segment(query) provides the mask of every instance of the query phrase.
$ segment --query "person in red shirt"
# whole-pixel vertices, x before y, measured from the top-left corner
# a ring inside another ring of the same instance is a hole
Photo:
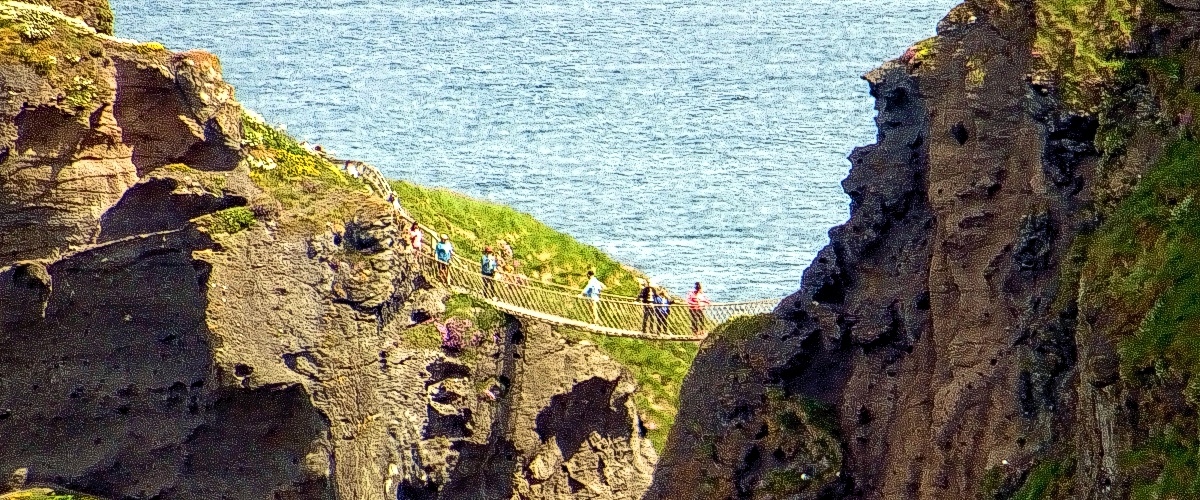
[[[700,336],[706,333],[703,329],[707,321],[706,320],[704,310],[712,303],[703,291],[702,286],[700,282],[696,282],[693,291],[689,292],[686,298],[691,318],[692,331],[695,336]]]

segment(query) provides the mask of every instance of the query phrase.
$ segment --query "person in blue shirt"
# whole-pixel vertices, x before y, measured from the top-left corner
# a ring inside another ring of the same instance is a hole
[[[658,289],[654,289],[652,299],[655,311],[655,316],[657,320],[657,333],[666,335],[667,331],[668,317],[670,310],[670,302],[664,290]]]
[[[594,271],[588,271],[588,276],[589,280],[580,296],[590,299],[590,305],[592,316],[592,324],[599,324],[598,312],[601,296],[601,292],[606,286],[595,277]]]
[[[440,279],[446,284],[450,284],[450,264],[454,251],[452,243],[449,242],[447,234],[442,234],[440,240],[435,247],[435,255],[438,262],[438,274]]]
[[[484,248],[481,260],[481,275],[483,283],[483,293],[485,298],[496,298],[495,287],[495,276],[498,266],[497,260],[493,254],[491,246]]]

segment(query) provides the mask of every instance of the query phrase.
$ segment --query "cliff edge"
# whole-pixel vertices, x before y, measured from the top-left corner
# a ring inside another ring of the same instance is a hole
[[[1194,277],[1200,262],[1191,215],[1198,184],[1194,115],[1200,80],[1195,41],[1200,29],[1200,5],[1182,1],[1090,2],[969,0],[951,11],[938,27],[938,34],[865,76],[877,105],[878,142],[854,151],[844,187],[851,200],[851,219],[830,231],[830,241],[804,274],[802,287],[770,317],[722,331],[706,342],[685,383],[679,415],[647,498],[1185,498],[1200,492],[1191,457],[1197,449]]]
[[[517,320],[426,280],[396,211],[364,185],[241,108],[214,55],[199,51],[172,53],[160,45],[112,38],[106,2],[63,1],[54,6],[0,2],[0,126],[0,472],[19,471],[20,483],[51,485],[105,498],[560,498],[584,493],[595,498],[635,498],[646,489],[656,457],[632,400],[638,388],[628,370],[588,343],[569,342],[547,327]],[[448,347],[438,329],[452,328],[467,340]]]

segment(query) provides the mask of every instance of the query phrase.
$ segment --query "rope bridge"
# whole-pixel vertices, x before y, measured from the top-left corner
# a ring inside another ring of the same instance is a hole
[[[617,296],[603,295],[597,301],[557,285],[531,280],[521,280],[498,272],[493,279],[486,279],[478,269],[464,266],[460,258],[444,265],[425,252],[418,252],[423,274],[431,281],[441,282],[457,292],[468,294],[510,314],[611,336],[656,340],[694,341],[702,338],[717,325],[737,316],[769,313],[780,303],[778,299],[731,303],[717,303],[696,307],[684,303],[648,304]]]
[[[432,252],[438,233],[431,228],[419,224],[427,243],[416,253],[422,273],[428,281],[442,283],[459,293],[467,294],[509,314],[610,336],[651,340],[690,341],[700,340],[717,325],[737,316],[769,313],[779,304],[780,299],[727,303],[716,303],[694,307],[686,303],[650,304],[639,302],[630,297],[601,293],[598,300],[582,296],[579,290],[560,285],[497,272],[494,279],[485,279],[478,264],[454,254],[449,264],[438,262]],[[394,195],[384,176],[374,167],[363,162],[354,162],[361,171],[361,177],[376,194],[385,200]],[[415,222],[402,208],[397,215],[410,223]],[[338,166],[345,161],[330,159]]]

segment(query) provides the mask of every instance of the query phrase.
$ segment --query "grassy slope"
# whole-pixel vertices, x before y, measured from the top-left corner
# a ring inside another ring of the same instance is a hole
[[[1103,157],[1094,181],[1097,203],[1094,209],[1104,222],[1098,230],[1081,234],[1076,240],[1072,268],[1063,271],[1078,278],[1080,311],[1095,313],[1091,335],[1106,335],[1116,342],[1122,383],[1140,390],[1150,412],[1138,422],[1149,434],[1136,433],[1134,448],[1120,457],[1121,473],[1131,481],[1133,498],[1200,498],[1200,437],[1194,416],[1200,408],[1200,209],[1200,143],[1186,139],[1188,132],[1171,125],[1177,115],[1200,111],[1200,70],[1192,53],[1135,55],[1126,52],[1141,26],[1172,23],[1173,15],[1151,0],[1035,0],[1037,35],[1034,48],[1067,107],[1099,116],[1100,122],[1096,143]],[[1030,472],[1013,498],[1067,498],[1072,474],[1071,450],[1059,450],[1059,456],[1048,456]],[[1140,180],[1128,173],[1145,171]],[[1134,88],[1146,89],[1148,93],[1129,92]],[[1186,406],[1172,406],[1178,397]]]
[[[638,407],[648,431],[647,435],[659,452],[663,451],[670,429],[673,425],[678,408],[680,388],[690,366],[698,351],[698,345],[690,342],[645,341],[634,339],[603,336],[568,328],[556,329],[566,337],[577,341],[588,340],[600,347],[609,356],[629,368],[639,386],[639,390],[635,395],[635,403]]]
[[[338,223],[349,219],[359,210],[362,198],[367,192],[366,185],[340,171],[335,165],[303,148],[294,138],[268,125],[259,118],[247,114],[243,118],[244,144],[249,153],[250,178],[269,195],[270,200],[252,200],[251,209],[258,214],[274,211],[282,212],[281,222],[285,229],[310,234],[322,231],[326,222]],[[276,209],[265,206],[268,202],[278,204]]]
[[[403,182],[394,182],[393,187],[407,210],[422,223],[449,234],[457,247],[470,257],[478,255],[482,247],[503,238],[514,248],[514,258],[523,262],[522,272],[532,277],[572,286],[583,286],[588,269],[595,269],[612,293],[633,296],[638,290],[635,271],[623,266],[596,248],[581,243],[570,236],[554,230],[530,216],[505,206],[478,200],[448,190],[426,188]],[[683,379],[697,352],[697,346],[690,343],[646,341],[602,336],[570,329],[558,329],[565,337],[578,341],[588,340],[631,370],[640,387],[635,401],[645,420],[651,441],[661,451],[677,411],[679,390]]]
[[[1182,140],[1172,146],[1157,166],[1151,170],[1091,239],[1087,264],[1083,271],[1080,299],[1096,310],[1109,311],[1107,333],[1116,336],[1122,380],[1147,390],[1182,391],[1181,397],[1193,411],[1200,406],[1200,142]],[[1200,438],[1194,419],[1164,422],[1147,419],[1151,436],[1120,460],[1134,479],[1134,498],[1200,498]]]
[[[586,283],[587,270],[595,270],[598,277],[609,287],[607,292],[634,297],[639,289],[635,272],[617,262],[597,248],[579,242],[570,236],[554,230],[530,216],[506,206],[475,199],[445,189],[421,187],[407,182],[393,182],[393,188],[406,210],[424,224],[449,235],[459,252],[471,259],[478,258],[484,246],[495,245],[498,240],[505,240],[513,248],[514,258],[522,263],[521,272],[534,279],[580,288]]]

